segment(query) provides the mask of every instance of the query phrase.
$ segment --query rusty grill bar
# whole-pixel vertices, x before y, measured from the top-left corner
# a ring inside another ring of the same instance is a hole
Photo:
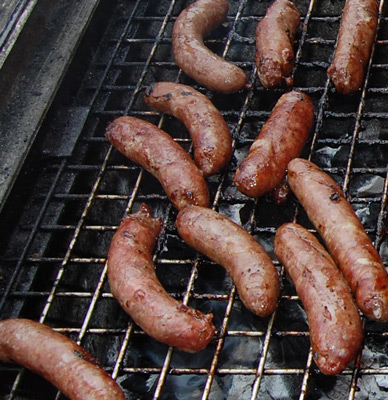
[[[238,193],[232,182],[234,171],[285,89],[264,90],[257,81],[254,61],[254,33],[270,2],[248,0],[230,1],[228,24],[215,30],[205,43],[217,53],[241,66],[249,77],[250,89],[231,95],[208,92],[184,75],[174,63],[171,48],[171,30],[177,16],[190,0],[133,0],[115,3],[92,62],[82,77],[79,89],[73,96],[66,96],[66,85],[74,79],[70,71],[38,135],[38,139],[0,217],[2,241],[0,271],[0,318],[23,317],[39,320],[70,336],[100,360],[102,366],[121,384],[129,399],[383,399],[388,388],[387,324],[364,320],[365,338],[363,349],[353,364],[337,377],[327,377],[319,373],[312,359],[306,320],[300,302],[281,265],[275,262],[281,276],[282,287],[278,310],[269,318],[258,318],[244,309],[230,280],[222,268],[193,251],[180,240],[174,226],[176,212],[153,177],[112,149],[103,136],[107,123],[120,115],[133,115],[153,122],[172,135],[190,153],[191,141],[182,124],[175,119],[150,110],[143,101],[143,88],[155,81],[175,81],[191,85],[207,94],[225,117],[234,139],[234,157],[224,173],[208,178],[213,208],[242,225],[258,239],[274,259],[272,243],[277,226],[294,219],[312,230],[311,224],[294,198],[277,207],[267,196],[253,201]],[[334,49],[344,1],[314,0],[307,2],[294,0],[302,16],[297,41],[295,88],[310,95],[315,105],[316,117],[315,127],[302,155],[319,165],[340,183],[387,265],[388,249],[386,226],[388,139],[388,23],[381,0],[378,35],[363,89],[350,97],[336,94],[326,74]],[[125,213],[135,211],[141,202],[149,204],[155,215],[163,218],[163,231],[156,246],[154,259],[158,276],[171,295],[205,312],[213,312],[217,332],[216,339],[201,354],[189,355],[155,342],[143,333],[120,308],[110,293],[106,277],[106,255],[112,235]],[[0,397],[10,399],[59,398],[60,394],[40,377],[14,365],[0,363]]]

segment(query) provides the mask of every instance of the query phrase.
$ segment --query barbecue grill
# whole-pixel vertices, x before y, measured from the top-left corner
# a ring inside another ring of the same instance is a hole
[[[213,51],[245,69],[250,87],[235,94],[213,93],[186,76],[174,63],[171,46],[172,23],[190,0],[155,0],[50,2],[11,0],[2,22],[0,80],[1,84],[1,187],[0,318],[23,317],[43,322],[75,340],[90,352],[121,386],[129,399],[229,399],[384,399],[388,390],[388,324],[364,319],[365,339],[357,359],[338,376],[323,376],[313,362],[305,314],[294,289],[273,253],[273,237],[281,223],[295,220],[315,232],[293,195],[284,204],[276,205],[269,195],[255,200],[239,194],[233,183],[233,174],[285,88],[264,90],[257,79],[254,61],[256,25],[268,9],[269,1],[231,0],[227,22],[212,32],[205,42]],[[191,249],[179,238],[174,223],[177,214],[156,179],[110,146],[103,135],[108,122],[122,115],[133,115],[159,125],[191,154],[191,140],[185,127],[174,118],[151,110],[143,101],[144,88],[155,81],[174,81],[190,85],[207,95],[224,116],[234,139],[234,156],[225,171],[207,179],[211,195],[211,207],[249,230],[275,260],[282,283],[278,309],[269,318],[259,318],[245,309],[225,270]],[[384,0],[380,0],[379,30],[362,89],[349,97],[336,93],[326,74],[335,46],[344,0],[294,0],[302,18],[296,41],[295,89],[308,93],[315,105],[316,121],[302,156],[316,163],[340,184],[387,266],[388,256],[386,225],[388,138],[388,21],[384,14]],[[208,348],[197,354],[187,354],[154,341],[131,321],[108,291],[106,257],[112,235],[126,213],[135,211],[145,201],[157,217],[163,218],[163,229],[154,251],[155,270],[170,295],[206,313],[213,312],[217,334]],[[0,397],[10,399],[55,399],[64,397],[42,378],[16,365],[0,363]]]

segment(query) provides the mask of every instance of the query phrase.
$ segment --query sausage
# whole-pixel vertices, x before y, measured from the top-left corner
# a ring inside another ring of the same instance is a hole
[[[337,45],[333,60],[327,71],[338,92],[348,94],[357,91],[360,87],[364,80],[365,70],[370,57],[373,43],[376,35],[378,22],[378,0],[346,0],[337,40]]]
[[[291,91],[281,96],[274,108],[269,118],[250,148],[248,155],[242,162],[237,169],[234,178],[234,182],[240,192],[250,197],[259,197],[264,194],[269,192],[276,187],[281,184],[286,174],[287,163],[293,158],[298,156],[302,150],[306,142],[314,121],[314,107],[312,102],[307,95],[297,91]]]
[[[339,374],[355,357],[361,347],[363,336],[362,322],[356,305],[348,286],[332,258],[323,247],[315,236],[306,229],[296,223],[287,223],[278,228],[274,241],[275,255],[284,266],[295,286],[297,294],[302,302],[306,312],[309,326],[310,338],[314,359],[321,372],[327,375]]]
[[[268,9],[265,16],[258,24],[256,30],[256,51],[255,60],[258,76],[263,87],[268,88],[279,86],[284,82],[288,86],[293,86],[293,81],[292,74],[294,66],[294,37],[300,22],[300,13],[294,4],[288,0],[276,0]]]
[[[388,276],[382,261],[351,205],[345,198],[343,192],[332,178],[317,166],[309,161],[297,158],[288,163],[288,179],[290,187],[306,211],[308,216],[322,237],[330,253],[341,270],[355,297],[357,305],[366,316],[374,320],[383,321],[388,321]]]
[[[189,204],[200,205],[206,207],[209,205],[209,193],[208,188],[203,176],[186,151],[165,132],[160,129],[156,126],[146,121],[133,117],[126,116],[118,118],[107,125],[106,136],[110,143],[123,154],[134,162],[139,164],[158,179],[170,200],[178,210]]]
[[[223,117],[210,100],[203,94],[189,86],[171,82],[159,82],[148,87],[145,93],[145,100],[148,105],[162,112],[171,114],[183,122],[189,132],[193,142],[194,148],[194,161],[202,173],[206,177],[215,174],[224,168],[230,160],[232,153],[232,138],[228,127]]]
[[[207,88],[218,92],[227,93],[239,91],[246,85],[247,77],[244,71],[240,68],[232,63],[225,60],[214,53],[204,45],[203,38],[209,34],[213,28],[222,24],[226,20],[229,7],[227,0],[197,0],[182,11],[176,20],[173,27],[172,40],[173,53],[176,64],[190,77]]]
[[[0,321],[0,360],[17,363],[44,377],[60,390],[67,397],[74,400],[109,400],[113,399],[124,400],[125,396],[116,382],[109,376],[107,372],[97,365],[96,361],[91,355],[69,338],[55,331],[48,326],[28,319],[16,318]]]
[[[108,253],[108,279],[112,293],[121,306],[132,318],[134,322],[142,328],[144,332],[158,341],[176,347],[185,352],[197,352],[204,349],[214,336],[215,328],[212,322],[212,314],[205,315],[183,304],[172,297],[165,291],[157,277],[152,260],[152,254],[156,239],[160,232],[161,226],[161,220],[153,217],[149,208],[146,204],[142,204],[138,211],[124,218],[112,239]]]
[[[213,210],[196,206],[189,206],[179,212],[176,221],[178,233],[186,243],[218,264],[224,267],[233,280],[243,304],[252,312],[263,317],[272,313],[277,305],[279,293],[279,278],[271,259],[254,237],[241,227],[226,217]]]

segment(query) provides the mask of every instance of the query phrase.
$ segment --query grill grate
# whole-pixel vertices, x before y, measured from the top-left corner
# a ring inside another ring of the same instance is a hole
[[[278,207],[267,196],[253,201],[238,193],[232,182],[235,169],[285,89],[265,90],[258,84],[254,62],[254,35],[257,23],[265,13],[269,3],[246,0],[230,1],[228,24],[217,29],[207,40],[208,46],[245,70],[252,88],[230,96],[209,92],[184,75],[174,63],[171,48],[171,34],[174,20],[190,0],[132,0],[114,5],[102,40],[75,96],[59,95],[41,128],[39,138],[0,219],[2,240],[0,271],[0,318],[25,317],[41,321],[70,336],[101,361],[101,365],[122,385],[129,399],[338,399],[383,399],[388,388],[387,324],[364,320],[366,334],[363,348],[354,364],[335,377],[322,376],[312,361],[306,320],[300,303],[280,264],[276,264],[283,280],[278,310],[268,318],[255,317],[243,307],[231,281],[222,268],[193,251],[180,240],[174,226],[176,214],[158,183],[151,175],[113,150],[104,138],[106,124],[117,116],[130,114],[153,122],[169,133],[190,153],[192,142],[180,121],[148,109],[142,98],[145,86],[155,81],[170,80],[194,86],[210,97],[229,125],[234,139],[234,157],[224,173],[208,178],[213,208],[233,219],[253,234],[273,257],[273,238],[277,227],[295,218],[304,226],[313,229],[304,212],[293,199]],[[295,88],[309,94],[315,104],[316,124],[302,155],[319,165],[340,183],[387,265],[388,255],[386,228],[388,137],[388,88],[388,22],[384,14],[384,0],[380,2],[379,29],[364,87],[354,95],[345,97],[335,92],[326,74],[336,41],[344,1],[313,0],[306,2],[294,0],[302,16],[294,71]],[[189,355],[155,342],[135,326],[114,300],[107,284],[105,259],[112,235],[125,213],[133,211],[145,200],[157,216],[163,218],[163,231],[157,243],[154,259],[158,276],[171,295],[205,312],[213,312],[218,338],[199,354]],[[60,394],[41,378],[15,365],[0,364],[0,397],[12,399],[59,398]],[[62,140],[70,129],[74,148],[64,150]],[[72,80],[71,73],[64,83]]]

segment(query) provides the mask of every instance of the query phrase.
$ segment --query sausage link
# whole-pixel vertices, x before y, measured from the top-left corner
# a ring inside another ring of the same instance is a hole
[[[243,304],[251,311],[260,316],[266,316],[272,313],[277,305],[279,293],[279,278],[271,259],[259,243],[244,229],[226,217],[213,210],[196,206],[189,206],[179,212],[176,222],[178,232],[185,242],[199,252],[205,255],[215,262],[224,267],[234,282]]]
[[[215,332],[215,328],[211,321],[213,314],[204,314],[185,305],[171,297],[162,286],[156,275],[152,259],[152,254],[156,239],[160,232],[161,226],[161,220],[153,217],[148,206],[143,203],[139,210],[123,219],[111,242],[108,254],[108,279],[112,293],[121,306],[148,335],[161,342],[188,352],[196,352],[204,349],[213,337]]]
[[[124,400],[125,396],[116,382],[100,367],[92,356],[69,338],[55,331],[48,326],[31,320],[19,318],[0,321],[0,360],[17,363],[42,376],[56,387],[67,397],[73,400]]]
[[[282,181],[286,174],[287,163],[293,158],[298,156],[302,150],[306,142],[309,132],[313,126],[314,118],[314,110],[313,103],[307,95],[297,91],[291,91],[281,96],[274,108],[271,115],[258,136],[250,148],[248,156],[244,159],[237,169],[234,178],[234,182],[240,192],[251,197],[258,197],[270,191],[282,183]]]
[[[328,69],[328,73],[338,92],[348,94],[357,91],[360,87],[364,79],[365,69],[370,57],[372,46],[377,32],[378,16],[378,0],[346,0],[337,41],[337,45],[333,61]]]
[[[218,172],[224,168],[230,160],[232,152],[232,138],[228,127],[223,117],[210,100],[203,94],[189,86],[171,82],[158,82],[148,87],[145,93],[145,100],[148,105],[162,112],[171,114],[182,121],[189,132],[193,142],[194,148],[194,161],[204,176],[209,176]]]
[[[290,187],[306,211],[309,218],[323,238],[330,253],[341,270],[355,297],[357,305],[366,316],[372,319],[383,321],[388,321],[388,276],[382,261],[351,205],[345,198],[343,192],[332,178],[313,163],[302,159],[293,159],[288,166],[288,179]]]
[[[268,88],[281,85],[284,81],[288,87],[293,85],[293,79],[291,75],[294,67],[294,37],[300,22],[300,13],[294,4],[288,0],[276,0],[268,9],[266,14],[262,20],[258,23],[256,30],[256,51],[255,60],[258,71],[258,76],[263,87]]]
[[[298,224],[288,223],[279,227],[275,235],[274,246],[276,256],[284,266],[295,286],[297,294],[302,302],[306,312],[309,326],[310,338],[314,359],[321,372],[328,375],[338,374],[353,360],[361,347],[363,336],[363,331],[361,319],[358,310],[348,286],[332,258],[322,246],[314,235]]]
[[[204,45],[203,38],[209,34],[213,28],[222,24],[226,20],[229,7],[227,0],[197,0],[183,10],[175,21],[173,29],[172,38],[173,53],[177,65],[190,77],[207,88],[216,91],[226,93],[235,92],[241,89],[245,86],[247,79],[245,72],[240,68],[217,55]]]
[[[106,137],[119,151],[134,162],[139,164],[157,178],[175,207],[179,210],[190,204],[200,205],[206,207],[209,205],[209,194],[207,185],[201,173],[190,157],[181,146],[172,139],[168,134],[149,122],[137,118],[125,116],[118,118],[109,124],[106,131]]]

